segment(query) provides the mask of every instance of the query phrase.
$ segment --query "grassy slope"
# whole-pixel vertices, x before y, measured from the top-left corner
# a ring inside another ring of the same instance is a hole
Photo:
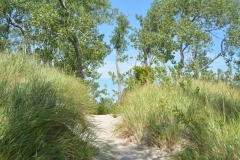
[[[85,113],[92,111],[93,104],[89,93],[85,85],[78,78],[72,77],[50,67],[38,64],[35,60],[25,56],[17,55],[1,54],[0,59],[0,76],[1,74],[0,84],[0,159],[73,159],[91,159],[94,153],[92,145],[92,138],[91,133],[88,129],[88,125],[85,119]]]
[[[175,157],[177,159],[240,159],[240,121],[239,117],[240,109],[240,95],[238,91],[221,83],[212,84],[200,81],[196,81],[189,83],[183,81],[176,84],[170,84],[162,86],[148,85],[136,89],[125,96],[118,107],[118,112],[123,114],[124,123],[120,127],[126,136],[130,136],[132,135],[139,141],[143,141],[148,144],[158,145],[160,147],[164,145],[170,147],[176,144],[180,144],[184,141],[188,143],[182,147],[183,149],[180,154]]]

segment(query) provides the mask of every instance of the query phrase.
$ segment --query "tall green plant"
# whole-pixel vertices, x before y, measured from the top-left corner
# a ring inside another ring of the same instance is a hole
[[[121,90],[122,80],[123,79],[121,76],[120,69],[118,64],[119,62],[123,62],[127,60],[128,56],[123,54],[127,49],[127,45],[128,43],[125,37],[128,33],[128,29],[130,29],[129,22],[127,18],[124,14],[121,13],[117,18],[117,25],[114,30],[110,41],[116,51],[115,61],[117,74],[116,73],[118,88],[118,99],[120,102],[122,89]],[[113,73],[109,73],[112,75],[113,82],[115,77]]]
[[[0,79],[0,114],[0,158],[8,160],[13,159],[91,159],[96,152],[93,146],[93,135],[92,135],[85,117],[88,112],[93,108],[92,100],[86,86],[78,78],[69,76],[50,67],[40,65],[34,60],[22,55],[8,55],[2,54],[0,62],[0,73],[6,78]]]
[[[240,155],[239,153],[240,143],[239,124],[240,120],[239,113],[239,107],[240,102],[238,90],[235,89],[223,83],[211,83],[204,81],[192,81],[192,79],[187,77],[182,79],[179,83],[174,82],[170,85],[163,83],[160,85],[145,85],[129,92],[123,98],[117,110],[122,114],[123,122],[121,125],[120,130],[124,136],[133,136],[137,142],[145,142],[145,144],[171,147],[177,145],[182,145],[180,151],[173,157],[176,159],[239,159]]]

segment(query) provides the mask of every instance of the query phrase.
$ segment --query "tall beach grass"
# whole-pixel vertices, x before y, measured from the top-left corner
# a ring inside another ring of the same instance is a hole
[[[0,159],[8,160],[17,159],[21,160],[26,159],[92,159],[95,153],[93,145],[93,137],[89,128],[89,125],[85,118],[85,114],[92,111],[93,103],[91,97],[87,88],[82,81],[77,78],[69,76],[51,67],[43,65],[32,58],[26,56],[15,54],[2,54],[0,60],[0,72],[1,76],[0,83]]]
[[[177,159],[240,159],[240,121],[239,117],[240,109],[240,96],[239,91],[222,83],[209,83],[201,81],[188,82],[183,80],[174,84],[157,85],[149,84],[135,89],[124,96],[120,104],[117,108],[117,111],[123,115],[123,122],[120,126],[119,129],[124,136],[134,136],[137,142],[143,142],[150,145],[156,145],[160,147],[173,147],[176,145],[182,145],[181,150],[175,157]]]

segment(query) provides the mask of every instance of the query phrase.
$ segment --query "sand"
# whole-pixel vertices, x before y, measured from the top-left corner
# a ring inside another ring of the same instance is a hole
[[[136,144],[132,142],[128,139],[122,139],[115,135],[113,132],[115,125],[121,121],[121,117],[119,116],[115,118],[111,115],[93,115],[89,117],[89,118],[95,126],[94,131],[97,137],[97,147],[100,148],[99,155],[94,159],[99,160],[107,159],[120,160],[167,160],[171,159],[174,154],[176,154],[179,149],[180,148],[170,149],[160,149],[157,147],[148,147],[140,144]]]

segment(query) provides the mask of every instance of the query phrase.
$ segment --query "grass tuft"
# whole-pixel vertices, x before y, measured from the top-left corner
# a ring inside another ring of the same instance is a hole
[[[136,141],[151,145],[156,145],[160,147],[173,147],[180,144],[182,145],[182,150],[174,157],[177,159],[240,159],[240,136],[239,131],[240,127],[240,107],[240,96],[239,91],[222,83],[208,83],[201,81],[194,81],[190,82],[182,81],[177,84],[153,85],[145,85],[134,90],[126,94],[117,108],[117,111],[123,115],[123,122],[119,128],[128,136],[134,136]]]
[[[89,125],[85,117],[86,113],[90,112],[93,105],[89,92],[83,83],[76,78],[67,75],[50,67],[38,64],[35,60],[25,56],[8,54],[8,55],[2,54],[0,62],[0,74],[4,77],[0,81],[0,141],[0,159],[12,160],[13,159],[79,159],[92,159],[96,151],[93,146],[93,137],[89,128]]]

